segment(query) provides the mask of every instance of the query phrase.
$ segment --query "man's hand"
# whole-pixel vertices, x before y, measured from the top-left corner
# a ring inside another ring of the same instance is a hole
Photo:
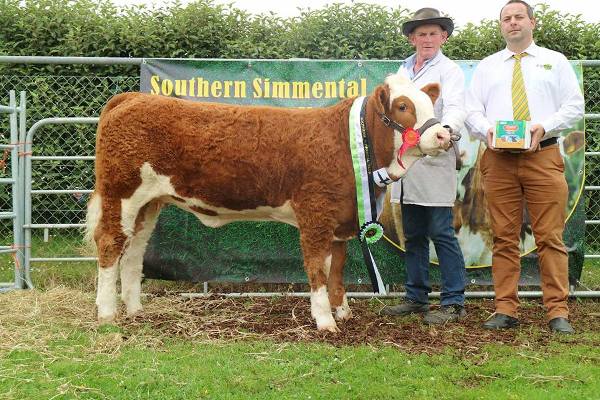
[[[441,130],[437,132],[437,138],[441,148],[447,151],[452,147],[451,138],[450,132],[447,127],[443,126]]]
[[[487,132],[487,148],[493,151],[498,152],[502,152],[505,150],[495,148],[493,144],[493,140],[494,128],[492,127],[490,127]]]
[[[388,171],[388,175],[392,180],[392,181],[396,182],[397,181],[402,177],[400,176],[395,175],[391,173],[390,173],[389,169],[386,169],[387,173]]]
[[[452,147],[452,130],[448,125],[444,125],[443,128],[443,135],[445,138],[447,134],[448,140],[446,148],[445,146],[444,149],[445,151],[449,151]]]
[[[531,126],[530,130],[531,136],[531,144],[529,149],[525,150],[526,153],[529,153],[534,152],[539,150],[539,144],[541,140],[545,133],[545,130],[542,125],[538,124],[534,124],[536,125]]]

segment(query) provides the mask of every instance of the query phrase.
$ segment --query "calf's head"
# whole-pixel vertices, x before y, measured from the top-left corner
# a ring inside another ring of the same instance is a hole
[[[391,175],[403,176],[410,165],[424,154],[434,156],[448,149],[450,145],[450,136],[448,132],[435,118],[433,105],[440,94],[440,85],[436,83],[428,84],[419,89],[415,84],[403,76],[396,74],[387,77],[384,84],[377,87],[374,93],[376,101],[377,112],[393,121],[389,126],[394,127],[394,149],[397,155],[388,167]],[[403,147],[403,136],[414,140],[415,136],[419,136],[417,145]]]

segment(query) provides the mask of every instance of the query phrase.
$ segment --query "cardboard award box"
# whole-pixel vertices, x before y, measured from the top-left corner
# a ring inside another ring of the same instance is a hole
[[[496,124],[493,139],[494,147],[500,149],[525,150],[530,147],[531,137],[529,125],[529,121],[519,120],[515,120],[509,121],[505,120],[496,121]]]

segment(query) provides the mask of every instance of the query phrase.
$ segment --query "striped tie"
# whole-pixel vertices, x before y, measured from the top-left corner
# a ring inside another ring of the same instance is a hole
[[[531,120],[528,104],[527,96],[524,83],[521,66],[521,59],[527,55],[527,52],[513,55],[515,61],[513,70],[512,87],[513,120]]]

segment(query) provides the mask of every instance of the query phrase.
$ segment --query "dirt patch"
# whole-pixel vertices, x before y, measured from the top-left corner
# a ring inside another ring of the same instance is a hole
[[[578,334],[570,336],[556,336],[549,332],[540,300],[524,300],[521,309],[521,327],[515,330],[503,331],[490,331],[482,329],[481,324],[493,313],[493,300],[471,300],[467,302],[468,316],[458,323],[434,327],[426,326],[418,316],[399,318],[377,315],[385,304],[377,299],[350,299],[353,316],[349,321],[337,324],[342,332],[336,334],[318,332],[310,313],[310,299],[294,297],[230,298],[215,295],[205,298],[186,299],[175,293],[154,293],[144,299],[144,313],[134,318],[125,318],[122,314],[116,322],[117,327],[98,327],[95,316],[94,293],[59,287],[45,291],[17,291],[0,295],[0,351],[26,347],[45,348],[49,343],[73,330],[82,330],[90,333],[95,343],[91,351],[102,352],[125,343],[147,347],[159,346],[171,337],[195,341],[234,341],[248,339],[267,339],[276,343],[313,342],[327,343],[336,346],[354,346],[358,344],[395,347],[410,353],[437,353],[449,350],[468,356],[475,363],[486,361],[485,345],[498,344],[509,346],[517,351],[543,348],[556,341],[600,347],[600,303],[596,300],[570,301],[571,319]]]
[[[493,313],[493,300],[468,301],[467,305],[468,315],[458,323],[432,327],[423,324],[420,317],[415,316],[400,318],[377,315],[384,304],[378,300],[351,300],[350,305],[353,311],[353,318],[338,325],[341,330],[338,334],[318,332],[310,315],[310,301],[306,298],[285,297],[271,298],[246,298],[238,299],[218,297],[183,299],[168,297],[153,297],[147,304],[145,314],[130,320],[123,320],[122,325],[128,330],[134,330],[140,325],[149,325],[166,335],[196,338],[235,340],[249,337],[268,338],[277,342],[322,342],[337,346],[363,344],[395,346],[407,352],[434,353],[450,348],[463,354],[478,354],[487,344],[502,344],[510,346],[527,348],[544,346],[557,337],[549,332],[543,309],[539,301],[527,301],[522,304],[520,319],[522,325],[519,329],[503,331],[491,331],[483,329],[480,325]],[[598,302],[589,301],[581,302],[574,301],[570,303],[571,319],[578,334],[564,339],[571,342],[591,344],[589,337],[582,332],[600,332],[600,318],[594,316],[600,307]]]

